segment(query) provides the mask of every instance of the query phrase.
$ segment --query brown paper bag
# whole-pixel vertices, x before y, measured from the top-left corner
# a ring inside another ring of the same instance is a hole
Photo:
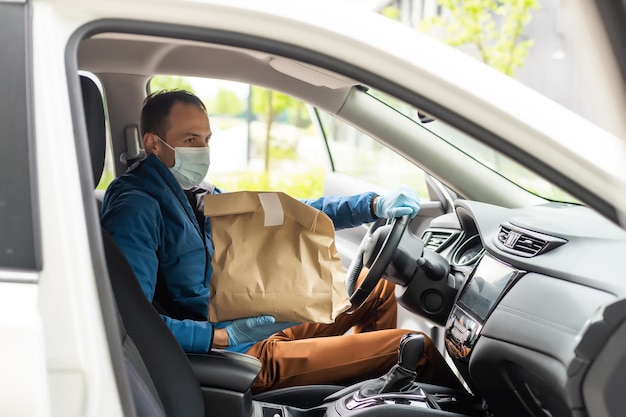
[[[214,322],[267,314],[274,316],[279,321],[330,323],[350,305],[345,283],[345,273],[334,243],[334,229],[331,219],[324,213],[280,192],[235,192],[205,196],[204,215],[210,217],[215,252],[212,260],[213,272],[210,287],[209,320]]]

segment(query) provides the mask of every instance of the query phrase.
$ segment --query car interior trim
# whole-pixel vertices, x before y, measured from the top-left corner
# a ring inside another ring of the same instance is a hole
[[[76,61],[78,45],[82,36],[81,32],[76,32],[67,43],[65,52],[66,72],[70,105],[73,117],[72,121],[76,139],[75,144],[78,157],[77,161],[80,178],[81,191],[83,196],[84,210],[92,262],[102,317],[105,327],[113,329],[120,327],[116,302],[112,291],[107,268],[100,224],[99,211],[94,193],[97,184],[94,183],[88,135],[84,111],[82,91],[78,75],[78,66]],[[110,358],[122,409],[125,416],[136,416],[130,381],[126,374],[126,360],[123,353],[121,336],[119,332],[109,331],[106,336]]]
[[[21,3],[0,3],[0,25],[5,33],[0,38],[0,73],[4,77],[0,87],[0,97],[4,98],[0,103],[0,124],[3,128],[3,133],[2,152],[13,156],[0,166],[0,176],[2,184],[0,198],[2,202],[0,220],[0,233],[3,237],[0,247],[0,266],[9,268],[32,269],[40,270],[42,266],[40,236],[39,209],[36,196],[37,190],[33,120],[29,116],[32,112],[32,75],[31,48],[29,35],[31,22],[29,5]],[[17,186],[26,182],[29,186]]]
[[[37,283],[39,277],[37,272],[25,271],[13,269],[8,269],[0,268],[0,282],[28,283]]]

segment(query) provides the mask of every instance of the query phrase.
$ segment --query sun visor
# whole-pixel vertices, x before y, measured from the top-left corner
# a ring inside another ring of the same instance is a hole
[[[337,89],[358,84],[357,82],[348,78],[318,67],[282,58],[273,57],[268,61],[271,67],[280,72],[315,86],[323,86],[333,89]]]

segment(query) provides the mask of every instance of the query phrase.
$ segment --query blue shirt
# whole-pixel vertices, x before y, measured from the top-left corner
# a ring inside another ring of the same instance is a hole
[[[107,190],[103,202],[101,222],[125,254],[146,296],[151,301],[161,303],[167,312],[162,318],[186,352],[202,353],[208,351],[212,345],[213,329],[227,326],[228,322],[208,323],[207,318],[210,297],[209,284],[212,274],[211,258],[213,254],[210,219],[197,212],[167,167],[154,155],[149,155],[146,159],[132,166],[127,173],[113,181]],[[374,220],[371,211],[371,203],[375,193],[366,193],[349,197],[324,197],[304,202],[326,213],[332,219],[336,229],[352,227]],[[228,347],[232,351],[246,352],[252,343]],[[211,187],[213,193],[220,193],[219,189]]]

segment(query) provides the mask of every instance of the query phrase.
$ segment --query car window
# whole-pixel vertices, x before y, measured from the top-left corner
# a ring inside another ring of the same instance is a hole
[[[528,169],[512,159],[450,125],[438,120],[434,119],[403,102],[378,91],[369,89],[368,93],[392,108],[419,123],[426,129],[462,151],[491,170],[529,192],[548,200],[581,204],[578,200],[568,193]]]
[[[354,177],[369,183],[391,188],[400,183],[413,187],[425,200],[429,197],[423,171],[393,151],[382,145],[370,137],[331,115],[308,106],[302,101],[278,92],[255,86],[229,81],[167,75],[159,75],[151,79],[147,92],[176,88],[182,88],[193,92],[203,100],[209,112],[213,134],[210,144],[212,159],[207,180],[227,191],[252,190],[262,191],[273,190],[283,191],[297,198],[316,198],[322,195],[328,172],[337,172]]]
[[[417,191],[422,200],[429,200],[429,195],[424,172],[412,163],[394,151],[380,143],[368,135],[327,113],[321,110],[317,111],[322,128],[327,140],[335,172],[345,174],[375,184],[388,188],[395,188],[399,183],[410,187]]]
[[[233,81],[164,75],[152,77],[147,91],[152,92],[165,89],[179,88],[193,92],[204,102],[208,110],[213,134],[210,142],[211,152],[211,165],[206,179],[223,190],[232,191],[250,190],[263,191],[282,191],[298,198],[318,197],[322,195],[324,175],[328,167],[328,156],[324,151],[323,142],[317,137],[304,102],[274,91]]]

